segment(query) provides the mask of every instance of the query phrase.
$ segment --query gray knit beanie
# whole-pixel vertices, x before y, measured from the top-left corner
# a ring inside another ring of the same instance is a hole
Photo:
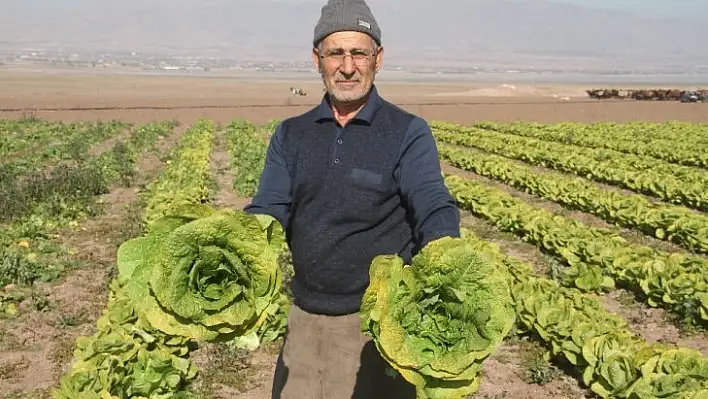
[[[364,0],[328,0],[328,3],[321,8],[321,16],[314,30],[314,36],[313,45],[316,46],[324,38],[332,33],[340,31],[356,31],[365,33],[369,35],[375,40],[377,44],[381,45],[381,30],[370,9]]]

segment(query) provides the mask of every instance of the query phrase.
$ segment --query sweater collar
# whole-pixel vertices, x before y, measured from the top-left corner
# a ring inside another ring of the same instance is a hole
[[[373,84],[368,96],[367,101],[362,109],[352,119],[352,121],[361,121],[370,125],[376,112],[382,106],[382,99],[379,95],[376,86]],[[316,115],[316,121],[319,122],[325,120],[335,120],[333,111],[329,101],[329,95],[325,93],[320,104],[317,106]]]

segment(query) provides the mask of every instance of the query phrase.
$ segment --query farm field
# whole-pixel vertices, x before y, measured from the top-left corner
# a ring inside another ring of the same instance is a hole
[[[670,397],[702,397],[708,393],[708,134],[705,104],[663,104],[562,102],[543,98],[474,98],[467,106],[445,96],[434,106],[411,87],[401,85],[388,88],[392,95],[429,120],[439,147],[444,177],[462,212],[462,226],[471,244],[492,258],[512,288],[517,320],[513,332],[485,363],[480,388],[473,398],[628,398],[630,385],[637,398]],[[271,83],[263,84],[262,100],[273,108],[209,108],[205,105],[230,102],[229,94],[193,101],[206,107],[187,108],[189,95],[173,97],[167,109],[40,110],[75,106],[45,86],[46,102],[33,108],[18,84],[14,98],[23,110],[0,111],[0,394],[8,398],[50,398],[55,390],[70,398],[81,385],[102,384],[118,392],[129,387],[172,397],[269,399],[270,385],[285,317],[287,292],[274,293],[265,326],[247,339],[205,342],[228,332],[211,329],[195,315],[188,329],[174,323],[180,306],[165,307],[165,286],[151,281],[155,295],[149,294],[132,251],[149,251],[160,231],[210,209],[238,209],[247,204],[257,185],[267,142],[277,120],[307,109],[314,98],[293,100],[304,104],[284,104]],[[102,107],[114,108],[122,104],[157,105],[161,101],[148,89],[142,98],[108,96]],[[286,253],[273,261],[285,281],[290,269]],[[53,83],[67,93],[92,90],[59,80]],[[133,307],[149,311],[152,326],[135,320]],[[277,247],[279,240],[262,235],[258,245]],[[161,216],[176,214],[180,217],[161,225]],[[180,333],[205,337],[189,343]],[[156,331],[155,325],[171,331],[169,335]],[[255,339],[264,341],[257,349],[251,349]]]

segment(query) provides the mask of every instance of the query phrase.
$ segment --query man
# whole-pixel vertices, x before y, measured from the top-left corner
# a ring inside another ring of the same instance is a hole
[[[415,398],[414,388],[399,376],[392,378],[386,374],[386,364],[369,338],[360,333],[360,319],[357,313],[369,281],[369,266],[374,256],[381,254],[399,254],[407,263],[426,243],[444,236],[459,236],[459,212],[442,179],[437,149],[428,124],[422,119],[400,109],[380,97],[374,84],[374,79],[382,64],[381,30],[364,0],[330,0],[321,10],[321,17],[315,28],[312,55],[326,88],[321,104],[301,115],[287,119],[278,126],[270,141],[258,190],[246,212],[268,214],[278,219],[286,230],[295,273],[290,287],[295,299],[288,320],[288,331],[276,370],[273,385],[273,398],[322,399],[357,398]]]

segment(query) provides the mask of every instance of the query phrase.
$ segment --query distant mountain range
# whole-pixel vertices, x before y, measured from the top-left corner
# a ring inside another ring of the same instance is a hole
[[[542,64],[546,66],[561,65],[679,65],[708,61],[708,53],[699,42],[708,30],[694,22],[652,19],[616,11],[595,10],[565,3],[537,0],[450,0],[420,1],[370,0],[370,4],[382,27],[388,62],[424,65],[484,64],[495,63],[513,66]],[[0,15],[0,49],[27,47],[66,47],[83,50],[155,52],[265,60],[308,60],[313,29],[324,1],[294,3],[275,0],[126,0],[116,1],[84,0],[40,1],[47,4],[38,8],[36,0],[26,0],[5,8]]]

